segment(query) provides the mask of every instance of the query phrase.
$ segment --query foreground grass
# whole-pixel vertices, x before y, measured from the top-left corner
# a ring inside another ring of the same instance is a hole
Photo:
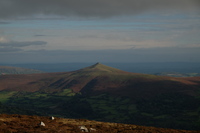
[[[79,127],[80,126],[85,126],[90,132],[103,133],[117,133],[121,132],[126,133],[197,133],[200,131],[195,131],[179,130],[163,128],[148,127],[136,125],[127,124],[113,123],[94,121],[92,121],[84,119],[71,119],[65,118],[67,119],[55,117],[55,119],[51,121],[50,117],[46,117],[44,116],[40,117],[38,116],[18,115],[11,115],[1,114],[0,117],[0,132],[5,133],[17,132],[36,133],[66,133],[77,133],[82,132]],[[45,126],[41,126],[39,125],[41,121],[44,122]]]

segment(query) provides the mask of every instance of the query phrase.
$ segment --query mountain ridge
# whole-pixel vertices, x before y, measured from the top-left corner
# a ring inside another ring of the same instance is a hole
[[[70,88],[75,92],[80,92],[82,89],[92,85],[95,90],[94,81],[96,85],[97,84],[96,88],[103,88],[100,90],[109,90],[112,88],[127,88],[125,89],[131,88],[139,88],[138,87],[142,88],[150,86],[149,87],[152,88],[151,86],[157,83],[160,83],[156,86],[161,86],[166,87],[167,84],[173,86],[173,84],[177,86],[186,86],[182,88],[187,88],[186,85],[193,85],[192,89],[197,85],[200,80],[200,77],[177,78],[175,77],[158,76],[147,74],[133,73],[124,71],[104,65],[100,63],[95,64],[75,71],[70,72],[48,73],[35,74],[15,75],[11,76],[7,75],[2,75],[0,78],[0,90],[5,90],[7,89],[12,90],[13,87],[15,90],[19,90],[17,88],[24,91],[31,91],[31,88],[35,88],[34,91],[39,91],[42,87],[44,91],[50,89],[55,91],[59,88],[60,89]],[[24,90],[23,88],[30,88]]]
[[[99,63],[97,64],[74,71],[68,72],[50,73],[15,75],[0,75],[0,102],[10,107],[19,107],[7,110],[12,112],[22,114],[30,112],[35,112],[35,114],[43,114],[56,115],[61,117],[80,118],[84,118],[103,121],[125,123],[135,123],[135,124],[170,128],[189,129],[199,129],[198,124],[200,120],[199,116],[200,94],[200,77],[195,77],[179,78],[136,73],[125,72]],[[28,111],[18,109],[22,107],[28,109]]]

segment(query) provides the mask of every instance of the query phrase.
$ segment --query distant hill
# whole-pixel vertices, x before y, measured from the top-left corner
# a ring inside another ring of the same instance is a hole
[[[200,73],[185,73],[171,72],[163,72],[159,73],[155,73],[155,75],[164,76],[178,77],[196,77],[200,76]]]
[[[24,114],[27,112],[19,109],[24,109],[34,114],[49,115],[53,115],[61,117],[74,118],[85,118],[94,120],[143,125],[160,127],[193,130],[200,129],[199,125],[200,117],[200,77],[179,77],[160,76],[145,74],[127,72],[98,63],[94,64],[94,65],[74,71],[68,72],[31,74],[19,75],[4,75],[0,76],[0,102],[7,107],[15,109],[14,113]]]
[[[31,69],[17,67],[5,66],[0,66],[0,75],[15,74],[25,74],[40,73],[44,73],[42,71]]]

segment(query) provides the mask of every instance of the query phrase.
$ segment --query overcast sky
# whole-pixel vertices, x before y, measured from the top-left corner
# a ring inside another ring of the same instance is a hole
[[[200,0],[0,0],[0,63],[45,63],[78,62],[200,62]]]

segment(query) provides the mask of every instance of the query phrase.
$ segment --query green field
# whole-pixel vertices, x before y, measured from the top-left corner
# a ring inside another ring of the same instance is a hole
[[[69,89],[63,89],[65,90],[56,93],[52,93],[36,92],[32,93],[30,92],[0,91],[0,100],[1,104],[0,113],[13,113],[37,115],[52,115],[61,117],[74,118],[81,118],[92,119],[102,121],[137,124],[142,125],[162,127],[172,128],[191,129],[199,129],[200,119],[200,99],[196,98],[179,95],[171,94],[166,95],[162,95],[158,97],[147,100],[143,100],[135,101],[127,97],[118,97],[112,96],[106,93],[94,96],[86,97],[80,94],[75,94]]]
[[[7,102],[9,99],[11,97],[18,92],[12,91],[0,91],[0,102],[3,103]]]

